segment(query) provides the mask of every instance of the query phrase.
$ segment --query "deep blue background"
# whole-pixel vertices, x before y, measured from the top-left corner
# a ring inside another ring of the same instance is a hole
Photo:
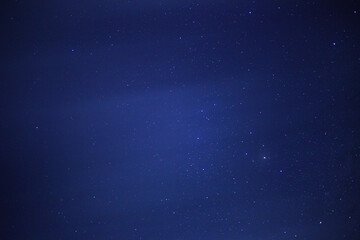
[[[127,1],[64,0],[60,1],[1,1],[1,12],[0,148],[1,212],[1,239],[144,239],[184,240],[351,239],[359,239],[360,110],[360,8],[356,1],[263,1],[177,0],[161,1],[149,0]]]

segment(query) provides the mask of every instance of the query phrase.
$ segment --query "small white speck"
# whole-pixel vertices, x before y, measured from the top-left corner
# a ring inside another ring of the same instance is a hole
[[[337,45],[335,44],[337,43],[333,42],[333,46]]]

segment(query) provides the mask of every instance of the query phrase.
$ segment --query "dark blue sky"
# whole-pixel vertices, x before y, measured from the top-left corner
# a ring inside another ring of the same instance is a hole
[[[81,239],[203,240],[360,239],[359,197],[360,165],[360,81],[360,6],[355,0],[333,1],[221,1],[153,0],[121,1],[67,0],[63,1],[2,1],[1,6],[1,59],[0,103],[1,159],[0,163],[1,189],[0,204],[3,217],[0,239]]]

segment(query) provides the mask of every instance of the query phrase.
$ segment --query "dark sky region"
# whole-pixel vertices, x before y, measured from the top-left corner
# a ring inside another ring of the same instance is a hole
[[[1,2],[0,127],[0,205],[2,218],[0,240],[58,240],[62,239],[137,240],[319,240],[360,239],[360,78],[360,1],[256,0],[198,0],[118,0],[64,0],[52,1],[10,0]]]

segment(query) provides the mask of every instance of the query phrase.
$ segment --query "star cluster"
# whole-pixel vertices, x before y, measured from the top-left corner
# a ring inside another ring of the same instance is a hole
[[[6,220],[2,225],[0,239],[162,239],[166,240],[195,239],[223,240],[290,239],[358,239],[360,235],[359,200],[360,160],[359,97],[360,51],[359,4],[355,1],[249,1],[190,0],[168,1],[94,1],[19,1],[4,1],[1,8],[1,119],[1,208]]]

